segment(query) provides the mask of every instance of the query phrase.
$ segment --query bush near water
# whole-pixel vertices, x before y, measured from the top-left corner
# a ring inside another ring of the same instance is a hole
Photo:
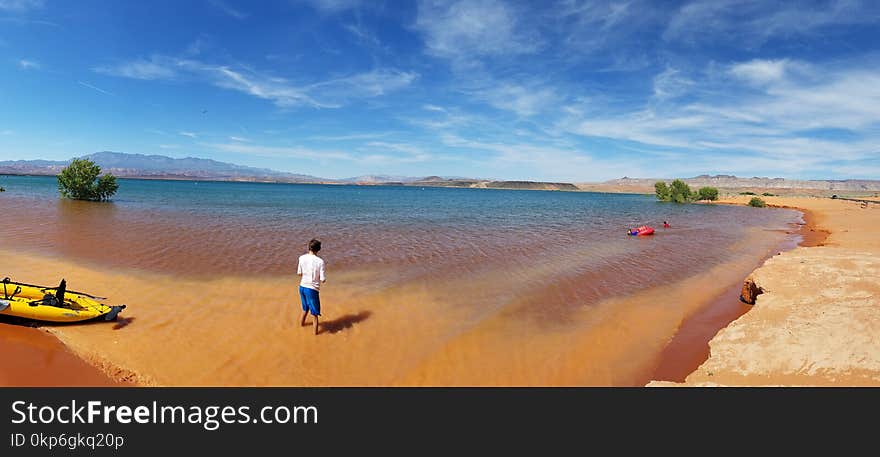
[[[692,191],[686,182],[676,179],[669,185],[662,181],[655,182],[655,194],[658,200],[667,202],[684,203],[692,202],[698,200],[704,200],[713,201],[718,199],[718,189],[711,187],[703,187],[697,192]]]
[[[118,188],[115,176],[111,174],[101,175],[101,168],[92,161],[85,159],[73,159],[69,166],[62,170],[57,177],[59,191],[63,197],[79,200],[98,201],[107,201],[114,195]]]
[[[760,208],[766,207],[766,202],[760,198],[758,197],[754,197],[749,201],[748,205],[754,207],[762,207]]]

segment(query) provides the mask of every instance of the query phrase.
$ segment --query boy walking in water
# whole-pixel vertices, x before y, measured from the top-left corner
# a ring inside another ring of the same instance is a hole
[[[322,282],[326,282],[324,260],[316,255],[321,249],[321,242],[316,239],[312,239],[308,246],[309,252],[299,257],[297,274],[302,276],[299,289],[303,312],[301,321],[301,325],[305,327],[305,321],[310,311],[314,317],[315,334],[318,335],[318,330],[320,311],[319,289]]]

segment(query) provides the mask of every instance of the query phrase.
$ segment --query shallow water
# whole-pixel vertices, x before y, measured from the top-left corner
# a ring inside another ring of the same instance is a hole
[[[403,384],[476,385],[639,384],[679,325],[716,287],[721,291],[740,280],[786,237],[785,230],[800,217],[796,211],[708,205],[661,204],[649,196],[535,191],[120,180],[120,191],[113,203],[74,202],[58,199],[54,177],[0,177],[8,191],[0,197],[0,210],[17,221],[0,225],[0,250],[19,260],[6,269],[15,280],[54,282],[65,276],[71,288],[91,291],[131,305],[124,313],[132,323],[114,331],[105,326],[62,327],[55,330],[76,350],[128,368],[160,384],[277,385],[374,385]],[[329,280],[322,293],[327,331],[315,339],[310,330],[298,328],[294,273],[297,259],[312,236],[322,239]],[[193,372],[174,359],[139,347],[154,340],[185,347],[187,363],[202,370]],[[665,219],[673,225],[651,237],[626,237],[625,228],[645,224],[660,227]],[[313,349],[321,361],[307,361]]]

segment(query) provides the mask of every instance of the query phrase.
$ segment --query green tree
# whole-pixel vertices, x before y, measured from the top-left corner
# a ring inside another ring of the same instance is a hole
[[[100,201],[108,200],[114,195],[118,188],[115,176],[109,174],[101,175],[101,169],[97,164],[87,159],[73,159],[69,166],[62,170],[58,177],[58,189],[63,197],[79,200]]]
[[[680,203],[686,203],[693,200],[694,195],[688,185],[684,181],[677,179],[672,182],[670,193],[671,202]]]
[[[718,189],[711,187],[701,187],[698,192],[698,199],[703,200],[714,201],[718,199]]]
[[[670,193],[670,189],[664,181],[659,181],[655,183],[655,193],[658,200],[663,201],[670,201],[671,199]]]
[[[760,208],[766,207],[766,202],[760,198],[758,197],[754,197],[749,201],[748,205],[754,207],[762,207]]]

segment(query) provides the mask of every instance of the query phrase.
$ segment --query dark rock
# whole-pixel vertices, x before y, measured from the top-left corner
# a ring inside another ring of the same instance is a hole
[[[757,296],[763,293],[765,291],[756,284],[752,278],[747,278],[744,283],[741,291],[740,300],[748,304],[755,304]]]

